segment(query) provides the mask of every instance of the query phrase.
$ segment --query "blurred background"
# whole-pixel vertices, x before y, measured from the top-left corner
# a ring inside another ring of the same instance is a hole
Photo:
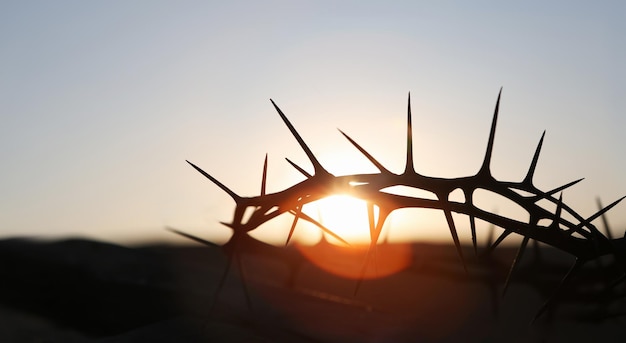
[[[234,204],[230,198],[184,162],[188,158],[242,196],[258,195],[264,156],[269,153],[268,192],[279,191],[304,178],[285,161],[285,157],[312,171],[307,159],[268,101],[276,101],[327,169],[337,175],[377,171],[335,128],[344,130],[392,171],[401,172],[404,167],[407,92],[412,98],[416,170],[427,176],[456,177],[474,174],[482,163],[497,93],[504,87],[491,169],[498,180],[520,181],[525,174],[542,131],[547,131],[535,178],[538,188],[548,190],[582,177],[586,180],[564,192],[564,200],[585,217],[597,212],[596,196],[607,204],[626,194],[626,159],[624,155],[626,119],[626,41],[625,4],[619,1],[587,2],[581,1],[527,2],[510,5],[495,1],[458,2],[290,1],[118,1],[96,2],[66,1],[33,1],[0,3],[0,237],[55,238],[77,236],[125,244],[155,241],[181,242],[163,227],[172,226],[221,243],[231,233],[217,221],[229,221]],[[389,222],[390,240],[450,239],[442,213],[416,210],[410,213],[412,226],[400,215]],[[626,203],[607,213],[616,235],[626,228]],[[260,239],[284,241],[286,226],[278,219],[275,226],[257,234]],[[320,234],[301,229],[298,240],[314,242]],[[496,201],[482,206],[505,212]]]

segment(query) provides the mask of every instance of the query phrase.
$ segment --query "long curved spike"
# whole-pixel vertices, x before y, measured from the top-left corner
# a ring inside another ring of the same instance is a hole
[[[496,128],[499,110],[500,98],[501,98],[502,88],[501,88],[498,95],[493,117],[486,151],[484,159],[479,174],[487,175],[491,176],[490,166],[491,160],[494,144]]]
[[[300,213],[300,218],[309,222],[315,225],[322,230],[341,242],[347,246],[351,246],[348,242],[329,229],[327,228],[323,225],[303,212]],[[295,215],[296,211],[290,210],[289,212]]]
[[[602,215],[616,205],[623,200],[626,196],[623,196],[609,205],[600,210],[593,215],[589,217],[585,220],[578,224],[577,228],[581,228],[586,225],[590,223],[598,217]]]
[[[502,241],[512,233],[512,231],[508,230],[505,229],[498,237],[494,243],[490,245],[489,245],[488,249],[486,253],[487,254],[491,253]]]
[[[406,162],[404,174],[415,174],[415,171],[413,157],[413,149],[412,126],[412,121],[411,104],[410,93],[408,94],[407,117],[407,138],[406,142],[407,146],[406,155]]]
[[[231,229],[235,230],[235,226],[233,224],[221,221],[219,223]]]
[[[572,277],[578,272],[585,262],[581,260],[576,259],[575,263],[570,269],[565,276],[561,281],[559,285],[553,294],[540,308],[535,316],[531,322],[531,325],[549,308],[556,302],[561,294],[560,293],[567,285],[571,280]]]
[[[477,240],[476,227],[475,219],[474,215],[470,214],[469,218],[470,220],[470,227],[472,240],[472,244],[474,249],[475,256],[478,256]]]
[[[237,202],[242,198],[239,196],[223,184],[213,177],[200,168],[194,164],[187,160],[186,161],[186,162],[203,175],[210,180],[228,194]]]
[[[319,162],[305,142],[297,131],[278,106],[275,103],[271,98],[270,100],[271,102],[281,118],[306,154],[312,164],[314,168],[315,174],[328,174],[328,173]]]
[[[168,227],[165,228],[166,230],[192,240],[205,245],[213,247],[221,247],[221,246],[217,244],[188,233],[178,230],[168,226]]]
[[[608,219],[606,217],[605,213],[602,213],[601,217],[603,224],[604,229],[609,240],[613,240],[613,235],[608,223]],[[597,200],[596,201],[598,206],[598,208],[600,211],[603,207],[602,203],[599,197],[595,199]]]
[[[584,178],[580,178],[580,179],[572,181],[566,184],[553,189],[548,192],[545,193],[545,197],[547,197],[553,195],[566,189],[578,183],[583,180],[584,180]]]
[[[339,129],[340,133],[347,139],[373,164],[381,173],[385,173],[390,174],[390,171],[387,169],[370,154],[363,148],[345,133],[341,130]]]
[[[370,235],[372,235],[365,259],[361,268],[361,272],[359,273],[359,277],[354,288],[354,296],[358,293],[361,284],[365,278],[365,273],[372,257],[372,254],[376,255],[376,246],[384,225],[387,218],[391,212],[388,210],[380,208],[378,214],[378,220],[375,225],[375,227],[372,231],[373,219],[373,204],[372,206],[372,220],[370,223]],[[369,213],[369,207],[368,209],[368,215]]]
[[[287,161],[289,163],[297,170],[305,176],[305,177],[310,178],[313,176],[307,172],[302,168],[290,160],[291,159],[285,158]]]
[[[391,212],[380,207],[379,212],[379,216],[378,220],[375,225],[374,233],[367,251],[366,257],[362,266],[359,277],[355,286],[354,296],[356,295],[364,279],[366,270],[369,265],[372,254],[376,254],[376,248],[379,237],[386,219]]]
[[[268,154],[266,153],[264,161],[262,176],[261,192],[261,196],[265,195],[266,193],[267,172],[268,160]]]
[[[462,250],[453,218],[452,217],[451,211],[447,209],[444,209],[445,216],[452,236],[459,258],[460,258],[466,273],[468,272],[467,267],[467,265],[463,255]]]
[[[296,208],[294,216],[295,216],[290,229],[288,236],[286,240],[285,245],[288,245],[293,234],[295,230],[296,225],[301,215],[301,211],[302,207],[301,205],[297,205]]]
[[[528,171],[526,176],[523,182],[524,183],[528,185],[532,185],[532,181],[537,164],[539,156],[542,146],[546,131],[544,130],[538,144],[536,149]]]
[[[561,191],[558,201],[553,222],[551,223],[549,227],[553,229],[558,229],[561,227],[559,226],[561,217],[563,203],[562,200],[563,195]]]
[[[504,297],[506,293],[510,283],[513,274],[520,262],[522,258],[528,242],[529,241],[529,237],[525,236],[523,239],[521,244],[513,261],[510,269],[504,284],[502,295]]]
[[[377,244],[385,222],[387,218],[391,212],[387,209],[381,208],[379,208],[379,214],[378,219],[376,223],[375,234],[373,242],[374,246],[375,245]]]
[[[367,202],[368,222],[369,223],[370,239],[372,241],[374,241],[375,237],[375,232],[376,228],[374,210],[374,204],[370,202]]]

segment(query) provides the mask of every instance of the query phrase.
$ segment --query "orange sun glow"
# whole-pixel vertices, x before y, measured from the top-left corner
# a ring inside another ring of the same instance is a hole
[[[367,266],[365,265],[370,241],[370,236],[366,201],[347,195],[341,194],[327,197],[307,205],[302,209],[310,216],[316,219],[327,228],[348,242],[351,246],[347,246],[324,232],[324,238],[316,245],[310,246],[297,244],[298,248],[307,259],[320,268],[339,276],[356,279],[361,278],[367,279],[383,277],[396,273],[407,267],[412,257],[410,245],[406,243],[390,244],[385,242],[384,232],[380,237],[377,247],[372,252]],[[374,217],[378,217],[378,211],[375,206]]]

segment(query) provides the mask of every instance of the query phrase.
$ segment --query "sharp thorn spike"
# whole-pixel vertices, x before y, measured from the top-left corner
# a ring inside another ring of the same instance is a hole
[[[164,228],[168,231],[172,232],[179,235],[197,242],[208,246],[215,247],[221,247],[221,246],[217,244],[188,233],[175,229],[171,227]]]
[[[559,227],[561,216],[563,203],[562,198],[563,195],[561,191],[559,198],[557,202],[557,207],[556,207],[554,219],[550,226],[550,228],[555,229],[560,229],[560,225]]]
[[[237,202],[242,198],[239,196],[223,184],[213,177],[200,168],[194,164],[186,160],[186,162],[203,175],[210,180],[228,194]]]
[[[268,154],[265,155],[265,156],[263,168],[262,177],[261,192],[261,196],[265,195],[266,193],[267,172],[268,160]]]
[[[458,236],[455,226],[454,221],[451,214],[451,211],[447,209],[444,209],[445,216],[452,236],[457,252],[458,255],[462,263],[466,273],[468,272],[466,262],[463,255],[462,250]]]
[[[492,252],[506,237],[512,233],[512,231],[506,230],[504,230],[492,245],[489,246],[487,253],[488,254]]]
[[[475,256],[478,256],[477,240],[476,229],[475,219],[474,215],[470,215],[470,227],[472,239],[472,243],[474,250]]]
[[[382,173],[390,174],[389,170],[387,169],[370,154],[363,148],[351,138],[341,130],[339,130],[344,137],[350,141],[350,143],[354,145],[375,167]]]
[[[347,246],[351,246],[349,243],[332,231],[320,223],[303,212],[299,212],[299,217],[315,225],[322,230],[341,242]],[[297,213],[296,212],[292,210],[288,211],[293,214]]]
[[[624,199],[626,196],[623,197],[615,201],[609,205],[600,210],[582,222],[578,224],[578,227],[581,228],[586,225],[590,223],[598,217],[602,215],[612,208]]]
[[[376,223],[375,234],[373,241],[374,246],[375,245],[377,244],[385,222],[387,218],[390,213],[390,211],[386,209],[380,208],[379,210],[379,214],[378,219]]]
[[[609,226],[607,217],[606,217],[605,213],[602,213],[601,217],[603,224],[604,229],[609,240],[613,240],[613,237],[612,232]],[[600,210],[602,210],[603,206],[601,201],[599,197],[596,199],[599,211]]]
[[[233,225],[230,223],[220,221],[219,223],[234,230],[234,225]]]
[[[583,178],[576,180],[556,188],[550,191],[545,193],[545,195],[543,198],[553,195],[566,189],[580,182],[581,181],[585,179]],[[541,199],[543,197],[539,197],[537,200]]]
[[[502,295],[504,297],[506,293],[510,283],[513,274],[520,262],[522,258],[528,242],[530,237],[526,236],[525,236],[522,241],[522,242],[514,259],[504,284]]]
[[[552,307],[552,306],[558,299],[562,295],[561,293],[570,281],[573,276],[577,273],[585,262],[577,259],[574,264],[570,269],[565,276],[561,281],[559,285],[553,294],[541,307],[531,322],[531,325],[548,309]]]
[[[294,136],[314,167],[315,174],[328,174],[328,172],[324,169],[300,135],[278,106],[275,103],[271,98],[270,101],[274,107],[283,121],[286,125],[292,134]]]
[[[310,178],[313,176],[307,172],[302,168],[290,160],[291,159],[286,158],[287,162],[291,164],[294,168],[304,175],[305,177]]]
[[[413,148],[412,125],[412,118],[411,107],[410,92],[408,96],[407,115],[407,138],[406,142],[407,146],[406,155],[406,164],[404,174],[414,174],[415,172],[413,157]]]
[[[496,129],[499,110],[500,100],[501,98],[502,88],[501,88],[498,95],[494,112],[491,128],[484,160],[479,173],[482,174],[491,175],[490,166],[494,144]]]
[[[286,247],[288,245],[290,241],[295,230],[296,225],[301,215],[301,210],[302,206],[301,205],[297,205],[296,208],[294,215],[294,219],[291,226],[288,236],[285,243]]]
[[[532,181],[539,157],[546,131],[544,130],[536,149],[527,174],[523,182],[527,184],[528,185],[532,185]]]
[[[373,203],[369,202],[367,202],[368,221],[369,225],[370,235],[370,241],[373,242],[375,238],[375,233],[376,229],[374,207]]]

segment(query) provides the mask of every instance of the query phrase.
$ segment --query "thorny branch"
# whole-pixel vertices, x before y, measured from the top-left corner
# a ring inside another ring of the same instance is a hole
[[[307,178],[303,181],[281,191],[273,193],[266,193],[267,163],[267,154],[264,162],[260,196],[242,197],[196,165],[188,161],[190,165],[229,195],[236,203],[231,222],[221,222],[233,230],[234,234],[224,248],[230,247],[229,259],[236,259],[238,242],[252,239],[246,234],[283,213],[291,213],[294,217],[287,241],[291,238],[299,219],[312,223],[345,244],[350,244],[314,219],[302,212],[302,206],[332,195],[344,193],[366,201],[368,205],[369,226],[371,241],[363,271],[368,264],[371,254],[377,243],[385,221],[392,212],[404,208],[420,208],[441,210],[445,215],[459,258],[467,270],[452,213],[469,216],[473,247],[476,252],[476,219],[482,220],[505,230],[488,249],[492,250],[512,233],[522,236],[523,240],[510,270],[513,274],[530,239],[546,244],[574,256],[576,261],[554,294],[539,311],[537,318],[557,299],[560,293],[585,263],[607,255],[614,255],[619,262],[626,251],[626,238],[612,238],[601,233],[592,222],[599,217],[604,218],[604,213],[620,202],[624,197],[620,198],[588,218],[584,218],[563,201],[563,190],[583,180],[576,180],[547,191],[540,190],[532,182],[546,131],[542,134],[525,177],[519,182],[496,180],[492,175],[490,168],[500,104],[501,89],[496,103],[485,155],[481,167],[475,175],[456,178],[440,178],[421,175],[415,170],[413,158],[412,121],[410,94],[408,99],[407,116],[406,162],[404,171],[399,174],[392,173],[358,143],[341,130],[341,134],[378,169],[379,173],[336,176],[326,170],[279,107],[271,100],[274,107],[307,156],[314,169],[312,174],[288,159],[289,163]],[[473,200],[474,192],[480,189],[498,194],[514,202],[526,211],[529,218],[528,223],[477,208]],[[386,193],[384,189],[394,186],[404,186],[430,192],[436,196],[436,200],[411,196]],[[464,201],[450,201],[450,193],[460,189],[464,196]],[[540,200],[546,200],[556,205],[554,213],[539,204]],[[185,233],[174,231],[189,238],[202,242],[203,240]],[[373,218],[374,207],[379,209],[378,219]],[[512,275],[508,276],[504,286],[505,292]],[[252,209],[252,214],[246,219],[243,214]],[[565,212],[575,221],[563,218]],[[623,282],[626,278],[622,277],[615,282]],[[551,224],[539,226],[539,222]]]

